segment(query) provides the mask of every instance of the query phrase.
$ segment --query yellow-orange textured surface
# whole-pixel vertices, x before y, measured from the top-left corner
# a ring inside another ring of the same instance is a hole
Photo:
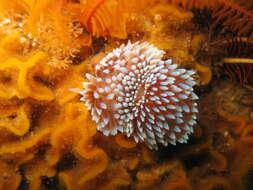
[[[218,70],[210,60],[223,55],[211,56],[203,53],[203,48],[209,41],[209,30],[205,28],[208,18],[196,18],[196,9],[211,11],[215,21],[226,19],[222,29],[232,28],[232,33],[253,36],[248,29],[252,24],[252,12],[248,6],[241,6],[242,1],[224,0],[206,1],[198,0],[83,0],[78,1],[72,0],[0,0],[0,190],[50,190],[54,189],[65,190],[115,190],[119,189],[144,190],[200,190],[204,188],[208,190],[246,190],[252,187],[253,155],[253,128],[252,117],[253,99],[251,86],[244,87],[219,79]],[[96,130],[96,126],[84,104],[80,102],[80,96],[69,89],[82,88],[85,73],[92,73],[94,65],[111,50],[128,41],[148,41],[166,52],[164,59],[169,58],[181,66],[197,70],[195,77],[199,82],[196,91],[200,97],[198,122],[194,127],[194,134],[189,138],[189,143],[175,146],[159,147],[159,151],[151,151],[144,144],[136,143],[133,139],[120,135],[106,137]],[[241,17],[245,26],[238,30],[238,22],[231,26],[231,21],[225,17],[234,13],[233,21],[239,21]]]

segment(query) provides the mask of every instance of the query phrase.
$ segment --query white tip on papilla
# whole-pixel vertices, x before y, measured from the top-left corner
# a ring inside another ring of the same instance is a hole
[[[78,93],[82,95],[84,95],[85,92],[83,90],[75,88],[70,88],[69,91],[76,93]]]

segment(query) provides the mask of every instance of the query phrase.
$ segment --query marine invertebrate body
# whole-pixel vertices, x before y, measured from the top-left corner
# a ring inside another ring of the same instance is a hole
[[[129,42],[127,45],[122,45],[110,53],[95,66],[95,76],[85,74],[89,81],[83,83],[85,90],[75,90],[83,95],[81,99],[91,111],[92,119],[98,123],[97,129],[103,132],[104,135],[115,135],[119,132],[125,133],[128,137],[133,136],[136,142],[144,142],[152,149],[157,149],[157,144],[160,143],[166,146],[170,143],[175,145],[178,142],[183,143],[187,142],[188,135],[193,132],[192,126],[196,123],[197,103],[194,101],[198,98],[193,91],[193,87],[195,82],[192,76],[195,72],[191,70],[182,69],[178,69],[176,64],[172,64],[172,59],[162,60],[165,52],[146,42],[142,43],[138,42],[134,43]]]
[[[152,5],[159,2],[163,2],[163,0],[143,0],[137,1],[127,0],[118,0],[120,1],[111,0],[107,1],[103,0],[98,0],[94,1],[81,1],[80,6],[81,11],[79,21],[84,24],[88,31],[92,32],[92,35],[97,37],[104,36],[111,36],[123,39],[126,39],[127,37],[126,25],[129,19],[131,18],[132,14]],[[113,18],[112,15],[116,15]]]

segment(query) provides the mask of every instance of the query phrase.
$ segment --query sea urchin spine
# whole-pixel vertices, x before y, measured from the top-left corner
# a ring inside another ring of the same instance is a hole
[[[83,83],[84,90],[77,91],[82,95],[81,101],[84,101],[89,110],[91,110],[92,119],[96,121],[97,125],[97,129],[105,135],[115,135],[119,132],[125,133],[128,137],[133,136],[136,142],[144,142],[152,149],[157,149],[157,144],[160,143],[166,146],[170,143],[174,145],[178,142],[183,143],[187,142],[189,134],[193,133],[193,126],[196,122],[196,113],[198,112],[196,100],[198,97],[193,91],[193,87],[195,82],[192,76],[195,72],[191,70],[182,69],[178,69],[176,64],[172,64],[172,59],[162,60],[165,52],[146,42],[142,43],[138,42],[134,43],[129,42],[127,45],[122,44],[119,48],[115,49],[104,58],[95,67],[95,77],[90,74],[86,74],[88,81]]]

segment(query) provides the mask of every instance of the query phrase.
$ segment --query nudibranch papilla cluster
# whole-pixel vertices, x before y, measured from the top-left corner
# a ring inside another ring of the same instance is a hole
[[[144,142],[152,149],[158,149],[158,142],[166,147],[169,143],[175,145],[176,142],[183,143],[187,142],[189,134],[193,133],[193,126],[196,122],[198,110],[196,101],[198,97],[193,91],[193,86],[196,84],[193,77],[194,71],[176,67],[179,65],[172,63],[172,59],[162,60],[165,52],[146,42],[137,42],[133,43],[129,42],[122,45],[111,52],[98,63],[95,67],[94,76],[90,74],[86,74],[88,81],[83,83],[83,90],[76,91],[82,95],[81,99],[91,112],[92,118],[97,124],[97,129],[105,135],[115,135],[120,132],[125,133],[128,137],[132,136],[136,142]]]

